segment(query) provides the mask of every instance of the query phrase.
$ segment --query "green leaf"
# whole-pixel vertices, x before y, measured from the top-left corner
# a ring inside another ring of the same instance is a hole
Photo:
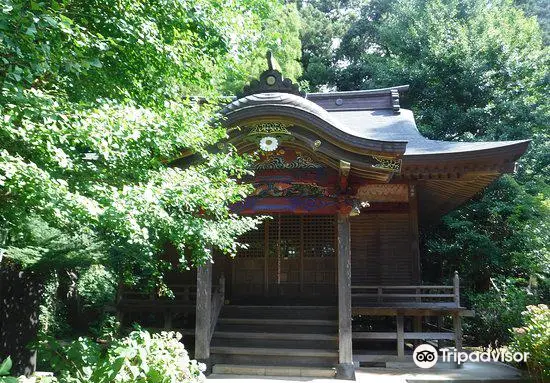
[[[72,25],[73,24],[73,20],[70,18],[62,14],[60,16],[61,21],[69,25]]]
[[[98,57],[96,57],[89,61],[89,63],[90,65],[95,67],[100,68],[102,67],[102,64]]]
[[[0,377],[0,383],[17,383],[19,382],[18,378],[14,377]]]
[[[105,361],[97,368],[94,371],[90,377],[90,381],[101,383],[108,383],[113,382],[118,374],[122,368],[126,359],[125,357],[118,357],[113,362]]]
[[[36,3],[36,2],[31,0],[30,2],[30,6],[33,11],[36,11],[41,9],[41,8],[40,4]]]
[[[25,33],[26,35],[33,36],[37,33],[37,31],[34,23],[27,28],[27,29]]]
[[[10,375],[9,374],[12,367],[12,361],[10,356],[8,356],[2,363],[0,366],[0,376]]]
[[[52,17],[48,15],[45,15],[43,18],[49,25],[53,27],[57,27],[58,24],[56,20]]]

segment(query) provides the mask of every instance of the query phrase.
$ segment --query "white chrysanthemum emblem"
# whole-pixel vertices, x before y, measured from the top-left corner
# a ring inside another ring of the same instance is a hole
[[[276,138],[267,136],[269,137],[265,137],[260,140],[260,148],[265,151],[268,152],[274,151],[278,146],[278,141]]]

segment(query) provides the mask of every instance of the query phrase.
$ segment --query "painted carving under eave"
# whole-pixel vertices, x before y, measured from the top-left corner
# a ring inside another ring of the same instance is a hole
[[[273,170],[296,169],[318,169],[323,167],[322,165],[314,161],[312,158],[297,151],[286,150],[283,148],[273,152],[263,153],[262,158],[254,164],[254,170]]]

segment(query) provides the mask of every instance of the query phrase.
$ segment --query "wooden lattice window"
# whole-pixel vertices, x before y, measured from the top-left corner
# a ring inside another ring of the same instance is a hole
[[[335,242],[336,238],[336,225],[334,216],[304,216],[303,219],[302,229],[303,243],[303,257],[334,257],[336,254]]]
[[[265,221],[257,231],[250,232],[239,239],[244,243],[248,243],[249,248],[240,250],[236,260],[233,273],[234,293],[238,295],[295,296],[299,294],[306,296],[325,296],[334,295],[336,290],[336,221],[335,216],[323,215],[314,216],[298,215],[285,215],[281,214]]]
[[[279,256],[286,259],[299,259],[302,252],[304,257],[334,257],[336,253],[335,243],[336,235],[336,225],[334,216],[324,216],[277,215],[260,225],[257,230],[250,231],[240,238],[239,242],[247,244],[248,248],[239,251],[239,257],[249,258],[254,257],[263,257],[265,253],[265,231],[267,231],[268,247],[268,257],[275,257]]]
[[[278,255],[282,258],[287,259],[295,259],[300,258],[301,246],[301,217],[296,215],[279,215],[274,217],[274,219],[269,221],[269,257],[277,257]]]
[[[239,238],[239,242],[247,245],[247,248],[239,249],[239,257],[248,258],[259,258],[264,257],[265,249],[264,245],[265,241],[265,224],[263,223],[258,226],[257,230],[252,230],[246,233]]]

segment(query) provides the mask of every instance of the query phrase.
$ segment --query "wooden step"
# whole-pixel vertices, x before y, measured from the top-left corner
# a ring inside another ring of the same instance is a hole
[[[290,325],[286,324],[279,324],[256,322],[257,323],[239,324],[218,322],[220,323],[217,323],[216,332],[220,331],[227,332],[265,333],[279,333],[312,334],[319,334],[332,335],[337,333],[338,329],[337,325],[320,325],[298,324],[294,324]]]
[[[218,323],[225,324],[265,325],[283,325],[294,326],[298,325],[313,326],[338,326],[338,320],[308,319],[274,319],[252,318],[233,318],[221,317],[218,319]]]
[[[325,306],[303,305],[295,305],[297,306],[288,305],[284,306],[280,305],[228,305],[224,307],[230,308],[251,309],[277,309],[296,310],[301,309],[314,310],[318,309],[325,310],[336,310],[336,306]]]
[[[223,310],[219,317],[210,348],[213,365],[232,366],[229,370],[243,372],[248,366],[259,375],[280,375],[273,370],[267,373],[267,366],[277,366],[279,373],[288,376],[290,370],[294,376],[302,376],[302,369],[322,367],[327,375],[326,366],[335,366],[338,362],[338,332],[337,309],[333,306],[257,306],[227,305]]]
[[[275,319],[316,319],[333,320],[337,319],[337,309],[333,306],[254,306],[232,305],[225,305],[222,310],[221,317],[252,318]]]
[[[241,347],[231,347],[213,346],[210,350],[212,354],[241,355],[281,356],[304,357],[325,357],[330,358],[338,356],[338,350],[314,349],[297,349],[275,348],[263,348]]]
[[[256,339],[265,340],[269,339],[274,340],[294,340],[298,341],[303,340],[311,340],[330,341],[337,340],[338,336],[335,334],[320,334],[298,333],[278,333],[256,332],[240,332],[220,331],[216,331],[214,335],[215,338],[244,339]]]
[[[211,347],[231,347],[275,349],[315,349],[338,350],[338,342],[335,340],[311,340],[285,339],[271,339],[249,338],[229,338],[213,337],[211,344]]]
[[[245,375],[256,376],[276,376],[299,377],[318,377],[333,378],[336,372],[334,368],[311,367],[289,366],[268,366],[221,364],[214,364],[212,372],[216,374]]]

